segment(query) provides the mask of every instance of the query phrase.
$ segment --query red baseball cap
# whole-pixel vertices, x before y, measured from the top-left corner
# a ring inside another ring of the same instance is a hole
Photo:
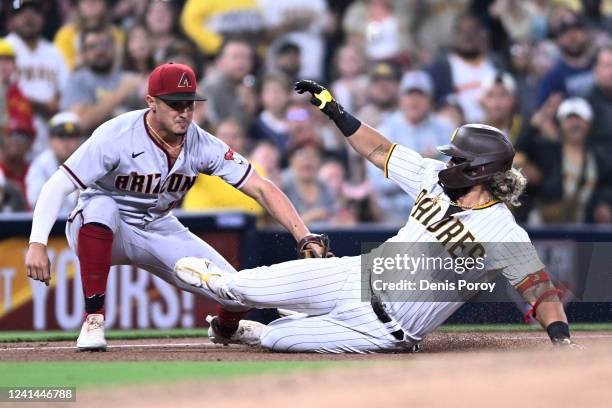
[[[193,70],[187,65],[170,62],[159,66],[154,69],[150,75],[148,81],[148,94],[152,96],[158,97],[163,100],[174,101],[186,101],[184,100],[203,101],[207,99],[196,93],[196,79]]]

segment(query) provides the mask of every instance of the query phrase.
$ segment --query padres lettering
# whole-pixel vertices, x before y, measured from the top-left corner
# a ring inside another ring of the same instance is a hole
[[[196,177],[178,173],[173,174],[165,180],[162,185],[161,178],[161,173],[150,174],[142,175],[134,172],[129,175],[118,175],[115,179],[115,187],[119,190],[148,194],[158,194],[166,192],[174,193],[175,192],[185,192],[191,188],[195,183]]]
[[[432,220],[443,211],[440,202],[431,197],[427,197],[428,190],[423,189],[417,197],[412,211],[410,216],[424,226],[448,251],[451,256],[456,257],[461,256],[462,252],[465,248],[465,243],[473,243],[469,247],[468,257],[473,258],[483,257],[485,253],[484,248],[480,243],[475,242],[475,237],[460,220],[454,217],[448,217],[442,220],[434,221]]]

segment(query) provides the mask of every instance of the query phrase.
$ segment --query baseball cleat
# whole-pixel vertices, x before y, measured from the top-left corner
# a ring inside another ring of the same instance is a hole
[[[208,331],[208,336],[212,343],[225,345],[232,344],[237,344],[253,346],[259,346],[261,343],[260,337],[263,331],[266,326],[258,322],[247,320],[240,320],[238,328],[229,338],[216,334],[215,329],[217,320],[216,316],[207,315],[206,320],[210,325]]]
[[[212,291],[214,291],[209,282],[211,277],[218,277],[222,276],[222,272],[210,260],[203,258],[189,257],[185,257],[178,260],[174,266],[174,270],[178,278],[182,281],[192,286],[200,288],[206,288]]]
[[[76,345],[79,351],[106,351],[107,344],[105,339],[104,330],[104,315],[100,314],[89,314],[82,326]]]

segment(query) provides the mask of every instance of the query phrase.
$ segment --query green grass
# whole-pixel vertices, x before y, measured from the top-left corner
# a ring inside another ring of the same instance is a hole
[[[171,330],[108,330],[105,334],[106,338],[111,340],[134,339],[169,338],[207,337],[207,329],[173,329]],[[59,341],[74,340],[78,337],[79,331],[62,331],[57,330],[53,331],[8,331],[0,332],[0,343],[6,342]]]
[[[70,362],[0,363],[0,386],[7,387],[25,387],[29,386],[46,387],[58,386],[86,388],[91,387],[162,382],[185,380],[197,380],[211,378],[223,378],[270,373],[281,373],[294,370],[311,369],[320,369],[347,364],[322,361],[310,362],[279,362],[264,361],[260,362],[104,362]]]

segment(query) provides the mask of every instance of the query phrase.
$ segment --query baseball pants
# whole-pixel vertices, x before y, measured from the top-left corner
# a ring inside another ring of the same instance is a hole
[[[224,271],[235,274],[236,270],[214,249],[191,232],[179,222],[177,218],[171,215],[167,215],[148,224],[146,229],[141,229],[126,223],[120,218],[118,206],[112,198],[107,196],[95,196],[78,205],[72,214],[66,225],[66,233],[68,242],[71,249],[77,252],[79,228],[86,223],[97,223],[105,225],[113,231],[112,257],[111,261],[112,265],[133,265],[152,273],[167,282],[183,290],[208,297],[222,305],[225,310],[237,312],[250,310],[229,299],[222,299],[209,291],[188,285],[177,278],[173,271],[174,265],[178,259],[187,256],[196,256],[210,259]]]
[[[373,311],[370,301],[362,300],[361,261],[359,256],[338,258],[297,260],[269,266],[264,266],[241,271],[235,274],[224,274],[215,283],[221,292],[247,306],[259,308],[280,308],[292,310],[299,313],[272,322],[262,333],[261,346],[275,351],[290,352],[319,352],[342,353],[349,352],[364,353],[409,350],[413,344],[408,341],[399,341],[390,334],[400,327],[395,323],[382,323]]]

